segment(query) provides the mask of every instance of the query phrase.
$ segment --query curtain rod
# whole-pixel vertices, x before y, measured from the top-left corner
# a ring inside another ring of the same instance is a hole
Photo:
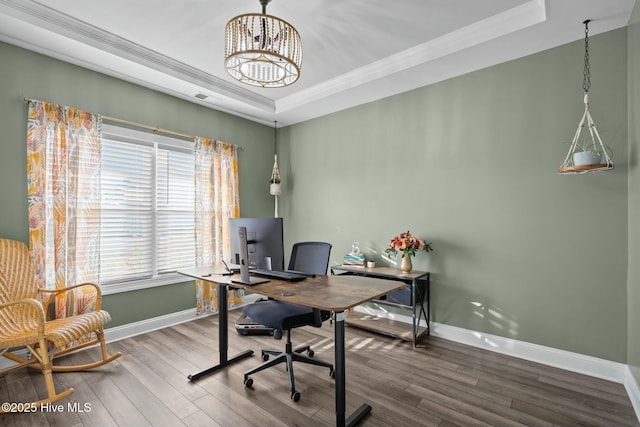
[[[102,119],[113,122],[129,125],[145,129],[151,130],[155,133],[162,133],[181,137],[189,139],[194,139],[199,136],[179,132],[154,126],[139,123],[123,119],[113,117],[105,115],[101,115]],[[24,98],[24,101],[28,103],[34,101],[33,99],[29,98]],[[231,144],[241,149],[242,149],[242,146]]]
[[[155,133],[158,132],[178,136],[185,138],[192,139],[196,138],[196,136],[166,129],[162,128],[139,123],[127,120],[104,115],[101,115],[102,119],[104,120],[133,126],[151,130]]]

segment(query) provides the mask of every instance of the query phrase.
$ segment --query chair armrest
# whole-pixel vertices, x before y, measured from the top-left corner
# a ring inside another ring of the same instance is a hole
[[[89,299],[93,306],[95,311],[101,310],[101,301],[102,299],[101,290],[95,283],[84,283],[70,286],[58,289],[50,289],[38,288],[39,292],[48,296],[44,305],[44,310],[47,311],[49,306],[56,296],[60,295],[69,291],[73,291],[77,295],[76,291],[84,287],[90,288],[89,291],[81,291],[80,295],[89,295]],[[86,313],[86,309],[81,311]]]
[[[40,336],[44,336],[44,332],[45,318],[44,310],[41,302],[36,299],[30,298],[26,299],[0,304],[0,311],[7,309],[14,306],[25,305],[29,307],[33,312],[35,320],[38,326],[38,333]],[[32,316],[20,316],[21,319],[30,319]],[[3,325],[2,319],[5,317],[0,315],[0,325]]]

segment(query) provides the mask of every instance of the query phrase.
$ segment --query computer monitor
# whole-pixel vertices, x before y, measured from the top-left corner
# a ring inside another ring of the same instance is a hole
[[[243,226],[246,230],[246,235],[249,267],[268,269],[281,271],[284,270],[284,253],[283,230],[283,222],[282,218],[232,218],[230,221],[230,247],[231,263],[240,264],[241,259],[241,248],[239,240],[239,229]]]

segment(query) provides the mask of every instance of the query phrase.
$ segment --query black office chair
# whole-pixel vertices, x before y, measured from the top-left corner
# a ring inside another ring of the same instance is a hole
[[[334,377],[334,369],[333,364],[315,359],[313,350],[308,346],[303,347],[292,350],[291,329],[306,326],[320,327],[324,321],[330,318],[330,312],[276,300],[264,300],[249,305],[244,308],[244,313],[255,322],[274,329],[274,339],[281,339],[284,331],[288,334],[284,351],[274,350],[262,350],[262,357],[264,363],[244,374],[244,387],[251,387],[253,383],[252,374],[285,362],[290,380],[291,399],[296,402],[300,400],[300,393],[295,390],[293,367],[293,361],[328,367],[330,376]],[[316,275],[326,275],[328,267],[330,253],[332,245],[328,243],[318,242],[298,242],[293,247],[288,269]],[[269,360],[270,355],[276,356],[273,360]],[[306,351],[307,355],[301,354]]]

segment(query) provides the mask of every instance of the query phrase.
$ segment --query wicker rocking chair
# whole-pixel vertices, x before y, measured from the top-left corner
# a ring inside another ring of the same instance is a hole
[[[73,387],[57,393],[53,383],[52,372],[82,371],[103,365],[119,357],[122,353],[108,354],[103,331],[103,324],[111,320],[109,314],[101,309],[101,293],[99,288],[92,284],[85,284],[68,287],[64,289],[46,290],[38,288],[35,279],[35,271],[33,261],[24,243],[0,238],[0,355],[16,363],[0,371],[0,375],[22,367],[29,366],[39,368],[43,373],[48,394],[47,398],[33,403],[39,405],[59,400],[73,393]],[[47,308],[59,293],[76,290],[84,286],[92,286],[95,290],[94,311],[53,320],[46,320]],[[53,359],[59,356],[97,343],[101,344],[102,360],[87,364],[70,366],[53,366]],[[31,355],[27,358],[18,355],[16,351],[26,348]],[[83,342],[78,339],[94,332],[96,336]],[[40,297],[46,298],[45,305],[41,303]]]

